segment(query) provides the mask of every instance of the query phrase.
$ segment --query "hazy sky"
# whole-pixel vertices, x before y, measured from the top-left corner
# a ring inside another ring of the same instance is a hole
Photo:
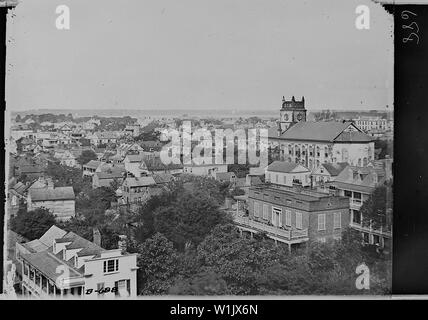
[[[16,16],[8,22],[7,65],[6,91],[7,107],[14,111],[39,108],[140,109],[220,109],[231,108],[277,110],[280,106],[282,96],[305,96],[308,109],[327,108],[356,108],[363,109],[382,108],[393,101],[393,20],[380,5],[364,0],[303,1],[299,0],[143,0],[24,0],[15,10]],[[70,7],[71,30],[57,30],[55,26],[56,7],[63,3]],[[370,30],[357,30],[355,26],[355,7],[364,3],[370,7]]]

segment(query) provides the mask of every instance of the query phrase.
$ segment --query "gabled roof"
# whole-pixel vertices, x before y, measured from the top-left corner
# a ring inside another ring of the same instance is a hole
[[[20,166],[19,169],[21,173],[43,173],[44,171],[45,170],[41,167],[37,165],[22,165],[24,166]]]
[[[231,181],[230,180],[231,178],[236,176],[234,172],[218,172],[216,173],[215,174],[215,178],[219,180]]]
[[[103,165],[103,162],[94,160],[90,160],[89,162],[84,165],[84,167],[87,167],[93,169],[97,169],[102,163]]]
[[[343,132],[333,140],[336,142],[369,142],[374,141],[373,137],[370,136],[362,132]]]
[[[153,178],[157,184],[167,183],[173,180],[174,178],[175,177],[171,174],[167,173],[158,173],[153,175]]]
[[[38,239],[47,246],[49,247],[50,246],[53,244],[53,240],[55,239],[62,238],[67,232],[54,225],[49,229]]]
[[[23,246],[31,252],[35,253],[47,250],[49,246],[48,246],[43,243],[38,239],[34,239],[36,240],[33,240],[24,244]]]
[[[86,239],[78,235],[73,232],[69,232],[61,239],[67,239],[71,241],[71,243],[65,246],[67,250],[72,249],[78,249],[82,248],[83,250],[79,251],[81,254],[84,249],[88,255],[90,254],[94,254],[94,255],[99,253],[105,251],[105,249]]]
[[[111,132],[104,131],[106,132],[98,132],[94,133],[94,137],[95,137],[99,139],[116,139],[117,137],[118,136],[115,133]]]
[[[334,182],[331,183],[340,189],[346,189],[355,190],[368,193],[372,192],[377,185],[383,183],[385,180],[385,171],[381,169],[378,169],[370,167],[358,167],[349,165],[336,177]],[[377,183],[376,180],[376,175],[377,177]]]
[[[156,183],[153,177],[149,176],[145,177],[130,177],[126,178],[124,184],[131,187],[139,187],[155,185]]]
[[[349,164],[345,162],[341,162],[339,163],[323,163],[322,165],[332,177],[339,175],[348,165]]]
[[[32,201],[45,201],[68,200],[74,200],[75,198],[73,187],[56,187],[58,188],[48,189],[50,188],[42,189],[30,189],[29,193]]]
[[[130,155],[126,155],[125,159],[126,159],[130,160],[128,161],[132,163],[138,162],[142,162],[143,160],[143,156],[138,154],[139,155],[134,155],[128,154]]]
[[[146,166],[147,170],[152,171],[161,171],[165,170],[165,171],[169,170],[182,169],[184,165],[180,164],[174,164],[172,163],[167,165],[163,163],[160,157],[154,157],[148,156],[150,157],[145,157],[143,156]]]
[[[268,166],[266,170],[272,172],[277,172],[288,173],[293,172],[296,168],[300,167],[304,168],[304,171],[299,171],[302,172],[309,172],[310,170],[302,166],[302,165],[291,162],[281,161],[274,161]]]
[[[13,186],[12,189],[16,191],[17,193],[22,195],[22,194],[30,187],[26,185],[21,182],[19,182]]]
[[[112,172],[96,172],[95,175],[96,175],[98,179],[108,179],[123,178],[123,174],[121,173],[124,171],[115,170],[113,171],[112,169]]]
[[[278,137],[276,128],[269,129],[269,138],[274,139],[297,141],[314,141],[337,142],[367,142],[374,141],[373,138],[365,134],[351,122],[326,121],[308,122],[303,121],[296,123]],[[350,127],[351,125],[355,130],[351,132],[344,132],[344,130]]]
[[[57,272],[58,266],[64,265],[65,262],[56,257],[56,256],[48,251],[41,251],[41,252],[29,254],[22,254],[22,257],[27,261],[33,266],[39,270],[48,277],[53,280],[55,280],[63,274]],[[82,275],[72,268],[68,268],[69,273],[70,277],[77,277]]]

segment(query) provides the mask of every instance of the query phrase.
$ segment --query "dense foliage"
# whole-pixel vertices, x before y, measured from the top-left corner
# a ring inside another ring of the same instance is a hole
[[[92,160],[97,160],[98,158],[96,154],[93,150],[83,150],[81,154],[77,159],[77,162],[81,165],[83,165],[87,163]]]
[[[230,224],[222,224],[215,227],[196,248],[182,252],[174,248],[173,243],[158,232],[139,247],[139,263],[144,281],[139,282],[139,293],[144,294],[231,295],[290,295],[303,294],[307,295],[346,294],[384,294],[389,293],[391,274],[389,258],[368,247],[362,247],[360,234],[351,234],[355,231],[350,230],[345,233],[343,240],[329,243],[310,243],[307,249],[289,252],[286,246],[276,246],[272,241],[262,237],[251,239],[239,236],[235,227]],[[357,278],[356,267],[364,262],[370,269],[370,290],[362,291],[356,289],[355,282]]]
[[[18,211],[17,215],[11,218],[10,222],[10,226],[12,230],[21,235],[29,240],[39,239],[51,226],[55,224],[55,218],[47,209],[41,208],[31,211],[27,211],[25,208]]]
[[[384,184],[378,186],[369,197],[363,204],[360,210],[364,218],[362,223],[366,226],[370,225],[370,220],[373,227],[379,228],[380,226],[384,227],[391,224],[392,220],[392,186]]]

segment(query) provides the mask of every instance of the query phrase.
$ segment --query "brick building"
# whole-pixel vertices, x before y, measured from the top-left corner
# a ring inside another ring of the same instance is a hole
[[[240,215],[235,215],[234,220],[241,232],[248,232],[252,234],[260,232],[266,232],[267,236],[278,242],[286,243],[289,247],[298,246],[309,241],[319,241],[324,242],[330,239],[340,239],[342,232],[346,229],[349,224],[349,200],[347,197],[330,195],[325,193],[321,193],[299,187],[291,188],[265,184],[257,186],[250,187],[247,203],[248,207],[248,216]]]

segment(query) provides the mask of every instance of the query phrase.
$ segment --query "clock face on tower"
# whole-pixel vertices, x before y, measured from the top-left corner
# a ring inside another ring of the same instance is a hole
[[[289,117],[287,113],[285,113],[283,117],[284,119],[284,121],[288,121]]]
[[[303,118],[303,113],[298,113],[296,117],[298,121],[301,121]]]

